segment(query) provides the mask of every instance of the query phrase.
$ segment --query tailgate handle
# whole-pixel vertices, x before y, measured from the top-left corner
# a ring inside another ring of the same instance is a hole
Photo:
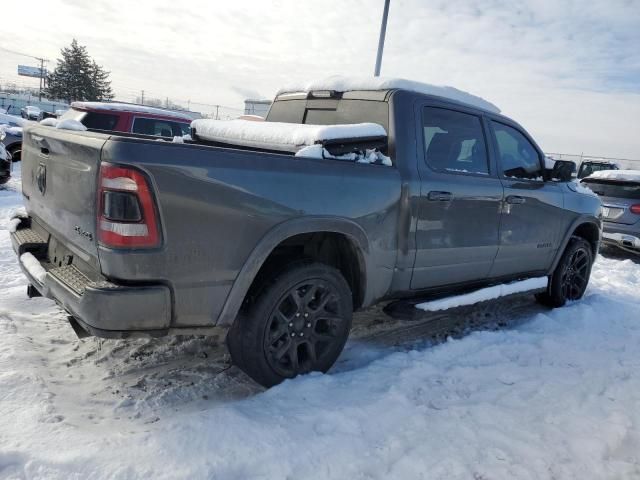
[[[427,196],[428,200],[433,201],[443,201],[447,202],[452,200],[454,195],[450,192],[440,191],[430,191]]]

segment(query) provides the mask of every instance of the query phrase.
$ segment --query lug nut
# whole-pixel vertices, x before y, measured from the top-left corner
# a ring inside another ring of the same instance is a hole
[[[300,313],[296,313],[295,315],[296,317],[300,317]]]
[[[307,323],[306,327],[307,325],[307,328],[311,328],[311,323]]]
[[[293,331],[291,334],[291,337],[295,337],[295,333]]]
[[[307,313],[305,313],[304,316],[306,318],[310,315]]]
[[[301,331],[299,334],[300,337],[303,337],[304,335],[303,331],[302,333]]]
[[[293,327],[293,322],[291,322],[287,325],[290,327]]]

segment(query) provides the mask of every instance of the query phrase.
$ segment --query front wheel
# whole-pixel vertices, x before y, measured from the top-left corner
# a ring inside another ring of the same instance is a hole
[[[582,298],[587,287],[593,262],[593,253],[590,244],[584,239],[580,237],[572,237],[566,249],[550,279],[547,291],[536,295],[536,299],[543,304],[554,308],[563,306],[568,301],[574,301]]]
[[[352,313],[352,294],[349,286],[339,271],[327,265],[307,262],[290,266],[266,284],[251,303],[245,307],[228,333],[227,342],[233,362],[253,379],[264,386],[269,387],[279,383],[285,379],[313,371],[326,372],[335,363],[345,344],[351,327]]]

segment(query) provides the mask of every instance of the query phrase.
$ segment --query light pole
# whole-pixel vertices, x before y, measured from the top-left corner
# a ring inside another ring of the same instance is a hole
[[[386,33],[386,28],[389,8],[390,0],[385,0],[382,21],[380,31],[379,41],[377,54],[374,76],[380,76],[381,63]]]

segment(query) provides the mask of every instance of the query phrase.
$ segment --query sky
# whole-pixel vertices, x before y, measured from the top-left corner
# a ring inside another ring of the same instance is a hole
[[[525,127],[545,151],[640,159],[640,0],[547,1],[536,0],[391,0],[381,75],[452,86],[486,98]],[[190,105],[193,110],[211,112],[217,103],[229,115],[241,112],[246,97],[272,98],[280,85],[335,75],[373,75],[383,0],[256,0],[212,1],[22,0],[19,11],[28,12],[28,20],[3,22],[0,47],[50,59],[53,68],[60,49],[76,38],[102,66],[111,72],[112,85],[119,100],[132,101],[145,89],[145,98],[159,98]],[[16,76],[17,63],[35,65],[36,61],[0,49],[0,83],[11,81],[37,86],[37,80]]]

